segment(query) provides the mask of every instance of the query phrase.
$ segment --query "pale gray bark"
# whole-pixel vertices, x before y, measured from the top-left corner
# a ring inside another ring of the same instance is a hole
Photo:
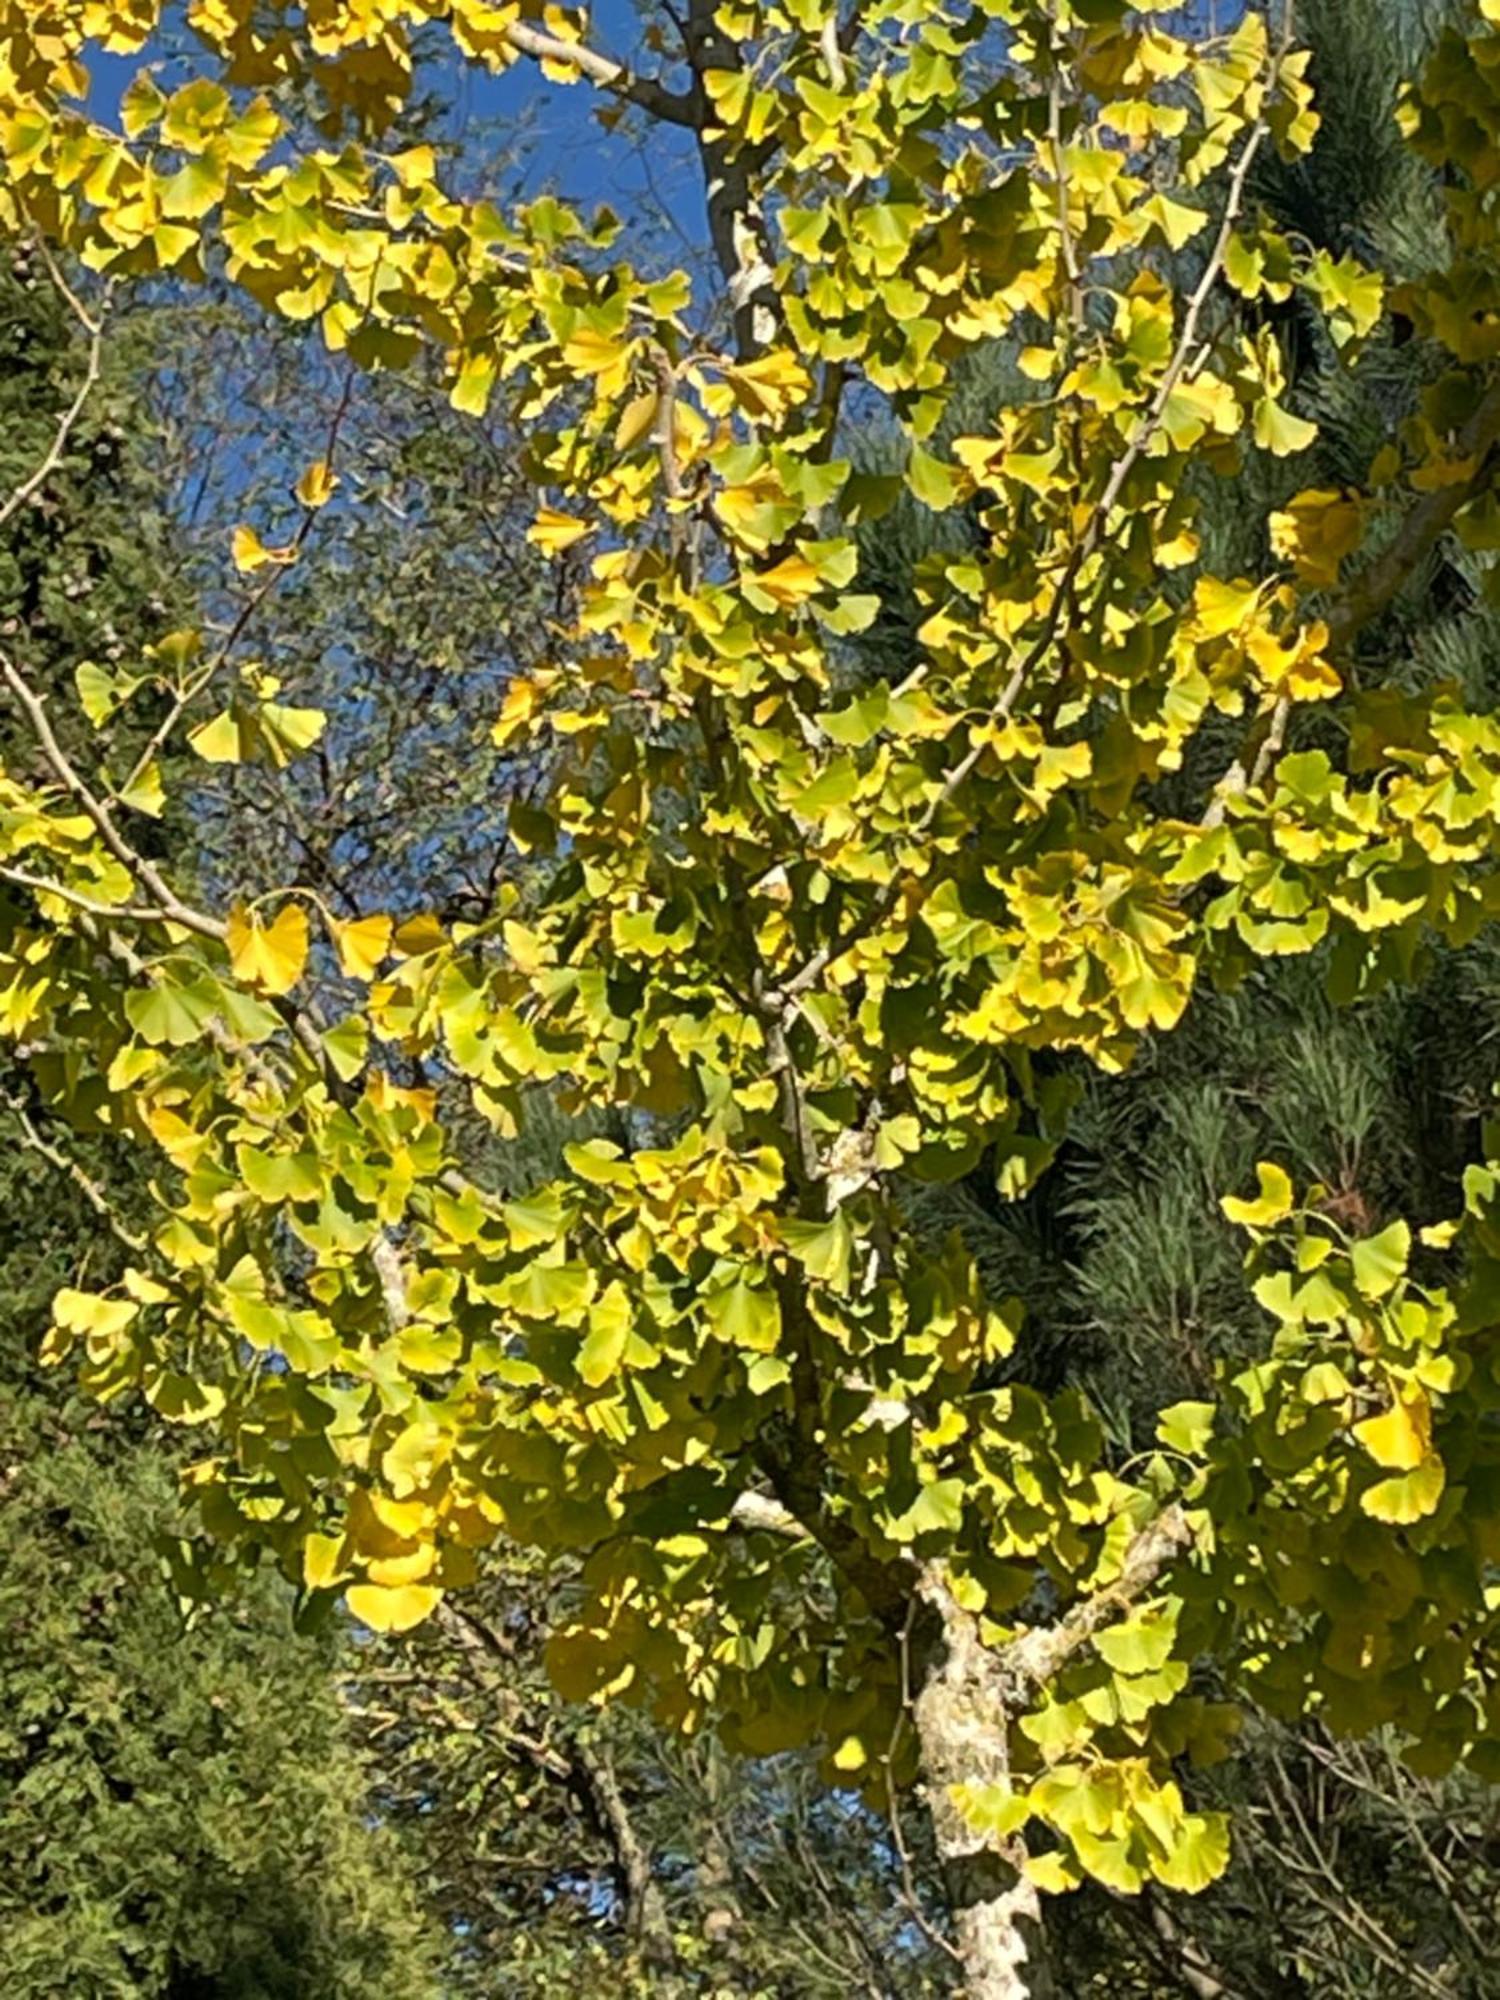
[[[1054,2000],[1039,1894],[1024,1872],[1024,1848],[1018,1840],[995,1845],[971,1826],[953,1802],[951,1787],[959,1784],[1008,1786],[1009,1744],[1004,1669],[999,1657],[983,1645],[976,1619],[958,1605],[941,1576],[929,1568],[919,1588],[934,1625],[913,1706],[925,1790],[957,1948],[962,1961],[967,2000]]]

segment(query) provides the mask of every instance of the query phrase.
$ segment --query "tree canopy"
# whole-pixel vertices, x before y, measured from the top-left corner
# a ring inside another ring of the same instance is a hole
[[[1263,1348],[1122,1427],[1036,1362],[1021,1299],[996,1297],[963,1234],[932,1229],[932,1192],[981,1172],[1011,1202],[1049,1173],[1079,1105],[1268,962],[1316,957],[1336,1004],[1370,1004],[1483,932],[1495,906],[1500,724],[1457,676],[1407,671],[1373,637],[1440,546],[1464,550],[1480,617],[1493,572],[1500,5],[1460,8],[1402,90],[1395,116],[1431,224],[1400,260],[1276,217],[1264,176],[1307,155],[1319,118],[1291,13],[1217,25],[1121,0],[689,6],[648,27],[628,62],[602,53],[580,11],[411,0],[275,7],[193,0],[167,42],[153,1],[49,0],[0,12],[0,218],[90,277],[68,295],[94,346],[117,286],[222,274],[270,314],[316,325],[346,384],[285,508],[224,536],[243,594],[231,618],[76,680],[93,742],[60,727],[23,630],[0,653],[21,747],[0,776],[0,1022],[56,1121],[132,1143],[151,1159],[153,1211],[117,1284],[60,1291],[47,1350],[107,1398],[132,1389],[212,1440],[186,1482],[207,1539],[197,1588],[270,1550],[315,1612],[338,1601],[379,1632],[419,1626],[505,1547],[557,1560],[571,1579],[547,1661],[564,1697],[632,1702],[745,1753],[815,1744],[828,1776],[888,1805],[921,1786],[973,2000],[1046,1991],[1039,1894],[1205,1887],[1228,1862],[1227,1816],[1198,1793],[1247,1706],[1354,1735],[1390,1724],[1415,1770],[1496,1776],[1492,1566],[1500,1543],[1493,1160],[1469,1162],[1447,1211],[1375,1218],[1289,1157],[1220,1192],[1264,1320]],[[350,756],[349,732],[240,651],[247,629],[339,504],[339,438],[363,371],[397,375],[432,358],[462,414],[500,408],[524,443],[532,544],[555,573],[542,657],[507,672],[492,724],[505,798],[466,822],[485,886],[461,911],[376,872],[347,905],[286,869],[218,900],[169,834],[174,758],[271,767]],[[410,143],[402,121],[454,65],[530,64],[599,93],[606,126],[645,118],[691,135],[718,269],[707,296],[611,213],[490,199],[460,144]],[[970,526],[917,570],[908,657],[872,679],[858,644],[879,613],[860,543],[900,494]],[[1423,357],[1369,439],[1315,485],[1298,477],[1329,416],[1298,356],[1354,395],[1398,337]],[[458,1136],[477,1114],[504,1142],[558,1110],[579,1122],[542,1175],[486,1175]],[[1005,385],[972,429],[957,390],[999,344]],[[106,117],[89,63],[157,51]],[[895,470],[865,470],[845,447],[877,413],[899,443]],[[1245,517],[1221,553],[1205,530],[1226,483]]]

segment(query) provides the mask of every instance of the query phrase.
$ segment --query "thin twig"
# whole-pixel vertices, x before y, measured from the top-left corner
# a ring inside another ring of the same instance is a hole
[[[211,659],[181,688],[167,712],[136,759],[124,781],[112,790],[116,800],[132,791],[151,762],[170,737],[185,711],[217,676],[254,617],[302,551],[322,508],[305,506],[289,546],[289,561],[272,564],[263,580],[245,600]],[[351,365],[346,371],[342,391],[329,426],[323,454],[323,464],[331,471],[341,429],[352,399],[354,371]]]
[[[910,1662],[910,1642],[919,1601],[914,1595],[910,1600],[904,1624],[899,1635],[900,1701],[883,1761],[888,1820],[901,1878],[904,1903],[923,1937],[956,1964],[963,1965],[962,1954],[953,1942],[934,1928],[922,1907],[901,1819],[894,1776],[894,1761],[912,1704]]]
[[[0,527],[4,526],[18,510],[30,500],[61,463],[74,429],[101,376],[104,323],[102,317],[96,322],[89,322],[91,330],[84,375],[76,394],[58,424],[48,451],[36,469],[0,503]]]
[[[153,906],[107,904],[61,883],[6,866],[0,866],[0,880],[34,893],[54,896],[94,916],[138,924],[172,923],[179,921],[170,911]]]
[[[106,848],[156,897],[165,916],[200,935],[221,940],[227,935],[226,924],[183,903],[153,864],[138,854],[122,836],[106,806],[93,792],[63,750],[51,726],[44,703],[9,656],[0,651],[0,673],[23,710],[31,731],[55,775],[94,825]]]
[[[94,1210],[124,1247],[139,1255],[145,1248],[144,1241],[121,1223],[103,1192],[78,1162],[47,1141],[37,1129],[24,1105],[16,1098],[8,1096],[0,1100],[16,1119],[25,1145],[74,1182]]]

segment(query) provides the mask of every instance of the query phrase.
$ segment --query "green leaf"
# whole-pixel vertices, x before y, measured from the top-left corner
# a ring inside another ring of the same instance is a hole
[[[860,781],[859,768],[852,757],[842,756],[832,761],[819,777],[797,795],[792,802],[793,810],[805,819],[817,819],[849,803],[858,792]]]
[[[137,1034],[145,1041],[154,1045],[184,1046],[199,1039],[213,1010],[213,996],[197,986],[184,986],[169,978],[162,978],[150,987],[128,991],[124,1001],[125,1012]]]
[[[1291,1213],[1293,1202],[1293,1187],[1290,1178],[1283,1169],[1273,1163],[1261,1162],[1256,1168],[1260,1192],[1256,1200],[1246,1200],[1234,1197],[1224,1197],[1220,1204],[1222,1212],[1231,1222],[1258,1229],[1271,1227]]]
[[[934,511],[943,511],[955,504],[960,494],[963,475],[960,469],[945,463],[914,443],[907,463],[906,480],[911,491],[925,506]]]
[[[1099,1836],[1079,1827],[1070,1836],[1074,1852],[1087,1873],[1119,1895],[1134,1895],[1140,1890],[1145,1874],[1128,1836]]]
[[[1188,1400],[1176,1403],[1162,1410],[1157,1423],[1156,1436],[1164,1446],[1194,1457],[1201,1455],[1213,1434],[1217,1417],[1217,1407],[1214,1403]]]
[[[1098,1654],[1117,1672],[1130,1675],[1154,1673],[1163,1667],[1171,1655],[1176,1636],[1178,1607],[1175,1603],[1167,1606],[1141,1610],[1117,1624],[1096,1632],[1094,1641]]]
[[[322,1187],[322,1177],[315,1154],[277,1154],[241,1143],[236,1149],[236,1159],[245,1184],[257,1198],[268,1205],[319,1198]]]
[[[293,707],[265,701],[255,713],[259,736],[270,763],[278,770],[283,769],[295,758],[318,741],[326,728],[327,717],[323,710],[307,707]]]
[[[1318,436],[1317,425],[1296,416],[1273,398],[1267,397],[1257,402],[1254,413],[1254,434],[1257,445],[1279,457],[1293,455],[1309,448]]]
[[[1028,1796],[997,1784],[958,1783],[949,1787],[949,1796],[967,1824],[991,1842],[1001,1842],[1019,1832],[1033,1814]]]
[[[97,728],[107,721],[136,683],[113,675],[90,660],[76,666],[74,677],[79,701],[88,720]]]
[[[903,1536],[914,1538],[930,1533],[957,1534],[962,1527],[966,1489],[963,1481],[957,1477],[933,1481],[923,1486],[915,1502],[902,1519]]]
[[[579,1375],[588,1386],[598,1388],[618,1371],[628,1343],[633,1318],[630,1300],[622,1284],[613,1283],[591,1307],[588,1316],[589,1330],[580,1347],[577,1363]]]
[[[1350,1254],[1355,1283],[1365,1298],[1376,1299],[1386,1296],[1405,1275],[1411,1247],[1411,1232],[1405,1220],[1396,1220],[1376,1235],[1358,1240],[1353,1244]]]
[[[825,1223],[792,1219],[782,1224],[782,1235],[789,1251],[813,1277],[822,1280],[838,1291],[847,1290],[853,1245],[852,1227],[843,1211],[839,1211]]]
[[[1229,1861],[1229,1834],[1227,1817],[1221,1813],[1186,1815],[1175,1844],[1166,1854],[1153,1856],[1150,1863],[1151,1873],[1167,1887],[1189,1894],[1199,1894],[1224,1873]]]
[[[370,1036],[365,1022],[358,1015],[350,1015],[320,1036],[321,1044],[335,1072],[343,1082],[351,1081],[365,1064]]]
[[[780,1303],[773,1291],[753,1284],[741,1278],[726,1289],[710,1296],[704,1302],[705,1312],[717,1338],[730,1345],[753,1352],[768,1353],[775,1351],[780,1342],[782,1326]]]

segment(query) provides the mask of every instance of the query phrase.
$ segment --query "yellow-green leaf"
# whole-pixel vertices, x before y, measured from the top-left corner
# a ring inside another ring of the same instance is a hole
[[[309,942],[308,918],[299,903],[288,902],[270,925],[264,924],[257,913],[238,905],[229,916],[226,942],[235,976],[273,997],[286,993],[297,983],[305,966]]]
[[[441,1600],[442,1591],[434,1586],[412,1583],[390,1587],[374,1584],[352,1585],[346,1593],[346,1601],[351,1614],[370,1629],[379,1632],[399,1632],[414,1628],[430,1616]]]

